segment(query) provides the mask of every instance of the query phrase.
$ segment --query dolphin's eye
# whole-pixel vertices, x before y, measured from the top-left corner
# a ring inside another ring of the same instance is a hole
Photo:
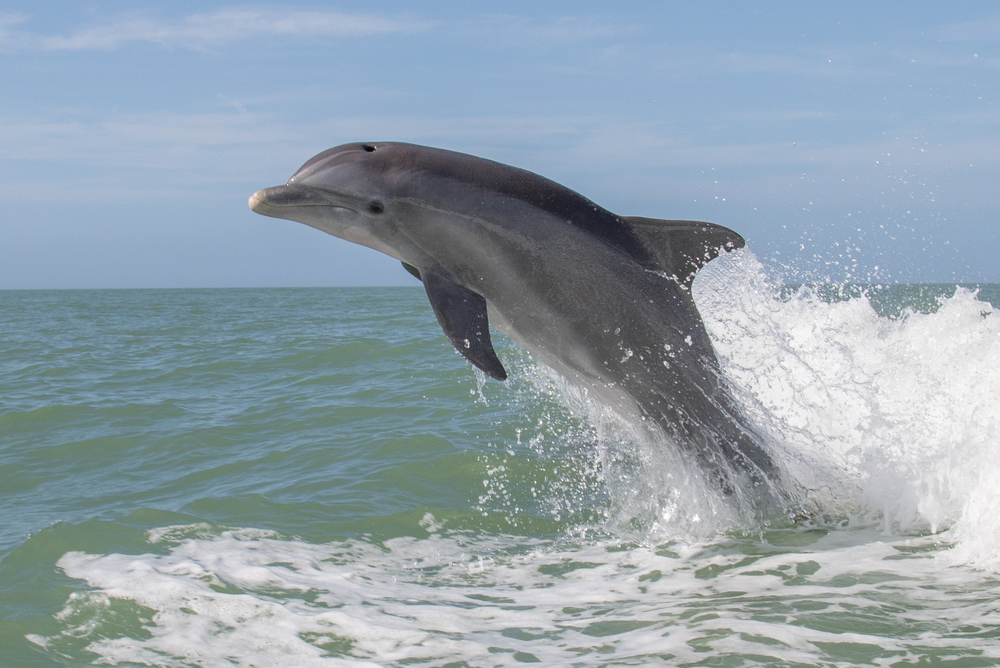
[[[380,214],[384,212],[384,206],[382,202],[378,201],[373,201],[368,205],[368,210],[372,213],[376,214]]]
[[[361,147],[367,152],[375,152],[377,148],[373,145],[369,144],[365,144]]]

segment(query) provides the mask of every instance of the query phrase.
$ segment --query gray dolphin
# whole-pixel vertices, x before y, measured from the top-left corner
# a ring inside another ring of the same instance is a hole
[[[465,154],[404,143],[346,143],[310,158],[284,185],[260,190],[249,198],[250,209],[263,215],[293,220],[394,257],[422,281],[435,314],[449,340],[464,357],[495,380],[508,377],[491,344],[490,322],[541,361],[625,416],[656,422],[671,440],[690,451],[731,489],[733,474],[748,475],[756,484],[776,481],[775,466],[720,379],[718,361],[689,289],[698,269],[721,252],[744,246],[744,240],[728,228],[708,223],[618,216],[559,184],[531,172]]]

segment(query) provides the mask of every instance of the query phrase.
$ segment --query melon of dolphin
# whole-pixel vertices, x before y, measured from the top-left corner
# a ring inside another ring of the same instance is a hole
[[[507,374],[492,345],[489,327],[491,323],[544,363],[624,416],[655,422],[669,437],[728,483],[733,473],[746,474],[758,482],[775,478],[774,465],[720,379],[718,361],[691,294],[691,283],[700,267],[723,251],[744,246],[744,239],[728,228],[704,222],[660,220],[616,215],[571,190],[534,173],[470,155],[404,143],[375,142],[344,144],[310,158],[284,185],[260,190],[250,197],[250,209],[263,215],[293,220],[394,257],[422,281],[435,314],[449,340],[464,357],[492,378],[505,381]]]

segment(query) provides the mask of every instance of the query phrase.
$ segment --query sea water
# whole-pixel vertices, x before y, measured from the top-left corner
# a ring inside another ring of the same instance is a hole
[[[507,666],[514,665],[841,666],[1000,666],[1000,389],[1000,286],[788,286],[770,281],[750,253],[742,251],[710,263],[695,282],[695,296],[733,391],[784,471],[790,503],[769,517],[748,515],[736,496],[715,489],[669,444],[597,406],[498,334],[494,341],[512,379],[500,384],[475,372],[444,339],[420,287],[365,289],[14,291],[0,295],[0,666]]]

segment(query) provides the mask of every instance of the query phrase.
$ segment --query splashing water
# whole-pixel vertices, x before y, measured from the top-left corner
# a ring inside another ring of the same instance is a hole
[[[978,300],[975,292],[958,286],[932,313],[906,309],[897,317],[880,317],[865,295],[834,301],[822,298],[814,288],[803,287],[779,299],[753,255],[744,251],[710,264],[696,285],[697,300],[726,372],[759,425],[779,444],[780,458],[823,512],[878,520],[886,534],[952,530],[975,563],[996,568],[1000,535],[991,509],[1000,498],[996,484],[1000,468],[1000,356],[1000,321],[990,303]]]

